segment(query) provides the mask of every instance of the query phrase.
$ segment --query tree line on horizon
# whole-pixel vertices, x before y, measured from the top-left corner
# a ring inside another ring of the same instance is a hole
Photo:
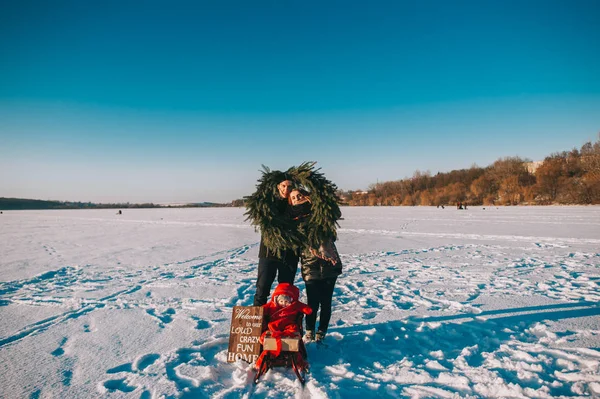
[[[202,203],[193,203],[177,205],[165,205],[150,203],[104,203],[78,202],[47,200],[28,199],[16,198],[10,198],[0,197],[0,210],[38,210],[61,209],[118,209],[161,208],[190,208],[222,207],[231,206],[231,204],[210,203],[206,202]]]
[[[459,203],[471,205],[541,205],[564,204],[600,204],[600,133],[597,142],[587,142],[579,149],[554,153],[537,163],[517,156],[500,158],[486,168],[475,165],[468,169],[454,170],[433,175],[429,172],[415,171],[412,177],[399,180],[372,184],[367,191],[358,190],[338,191],[343,205],[356,206],[439,206],[454,205]],[[51,209],[77,209],[203,207],[241,207],[245,205],[244,199],[236,199],[229,203],[194,203],[182,205],[161,205],[150,203],[137,204],[123,203],[102,204],[86,202],[51,201],[16,198],[0,198],[0,210]]]
[[[532,162],[517,156],[500,158],[486,168],[474,165],[470,168],[432,175],[429,171],[424,172],[417,170],[412,177],[400,180],[383,182],[371,185],[367,191],[339,191],[344,204],[352,206],[437,206],[454,205],[459,203],[471,205],[541,205],[564,204],[600,204],[600,133],[597,142],[587,142],[579,149],[554,153],[548,156],[542,162]]]

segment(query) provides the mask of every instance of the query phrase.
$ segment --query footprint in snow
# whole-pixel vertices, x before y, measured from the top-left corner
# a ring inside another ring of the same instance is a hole
[[[52,355],[56,357],[62,356],[64,353],[64,345],[65,345],[67,341],[67,337],[63,337],[63,338],[60,343],[58,348],[51,352]]]

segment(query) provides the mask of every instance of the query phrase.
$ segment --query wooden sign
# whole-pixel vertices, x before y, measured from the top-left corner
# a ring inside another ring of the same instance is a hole
[[[255,363],[261,352],[261,345],[259,341],[263,328],[263,308],[260,306],[234,306],[233,311],[230,332],[230,337],[227,358],[227,362],[234,362],[240,359],[250,363]]]

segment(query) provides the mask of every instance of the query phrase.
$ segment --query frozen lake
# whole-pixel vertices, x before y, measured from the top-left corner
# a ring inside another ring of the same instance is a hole
[[[499,397],[532,398],[600,396],[600,207],[475,207],[464,210],[418,207],[344,208],[337,244],[345,267],[334,292],[334,310],[326,346],[307,345],[312,374],[303,388],[290,370],[272,370],[254,387],[251,367],[243,362],[231,364],[225,362],[232,306],[253,304],[259,236],[244,220],[243,208],[123,210],[122,216],[112,210],[5,211],[0,217],[0,398],[214,398],[263,397],[330,398],[366,397],[463,398]],[[304,296],[304,285],[298,272],[297,284]]]

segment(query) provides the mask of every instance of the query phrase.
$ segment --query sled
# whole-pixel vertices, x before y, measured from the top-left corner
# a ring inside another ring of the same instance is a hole
[[[276,350],[277,344],[277,340],[271,336],[271,332],[267,331],[264,338],[262,360],[255,374],[254,383],[257,384],[261,376],[274,367],[279,367],[292,368],[296,376],[303,386],[306,381],[306,375],[309,369],[309,365],[307,361],[307,352],[302,337],[302,323],[303,315],[300,313],[297,323],[301,331],[289,336],[281,337],[281,351],[277,357],[272,352],[268,352]]]

